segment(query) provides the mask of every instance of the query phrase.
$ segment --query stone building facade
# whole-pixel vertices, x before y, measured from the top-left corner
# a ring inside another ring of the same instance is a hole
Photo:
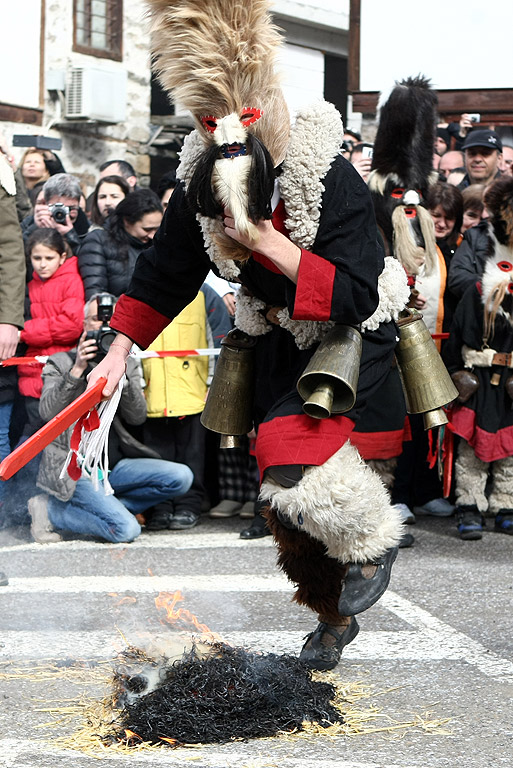
[[[93,189],[99,164],[110,159],[126,159],[134,166],[142,185],[153,184],[164,171],[175,165],[184,136],[192,127],[191,118],[170,105],[151,75],[149,41],[144,0],[24,0],[13,7],[11,32],[0,50],[0,130],[6,145],[12,147],[15,136],[46,136],[60,139],[63,145],[58,154],[65,168],[80,178],[87,194]],[[283,29],[287,43],[280,64],[284,74],[284,88],[293,109],[304,102],[325,96],[336,102],[342,112],[346,112],[347,92],[344,80],[347,69],[349,0],[274,0],[273,11],[277,25]],[[14,145],[12,153],[18,162],[26,148]]]

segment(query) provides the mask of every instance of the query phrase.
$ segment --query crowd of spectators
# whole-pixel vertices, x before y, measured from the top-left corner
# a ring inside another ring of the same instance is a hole
[[[16,193],[1,197],[2,207],[16,203],[16,247],[22,254],[17,276],[16,299],[0,294],[0,355],[3,360],[16,354],[35,361],[0,370],[0,459],[85,390],[87,374],[102,356],[102,338],[109,318],[102,313],[127,289],[138,255],[152,244],[177,181],[173,171],[160,178],[154,190],[139,186],[133,166],[125,160],[111,160],[99,166],[96,188],[88,196],[75,175],[66,172],[55,153],[29,147],[15,169]],[[107,541],[131,541],[142,531],[191,528],[207,510],[212,518],[233,517],[252,518],[257,505],[258,475],[251,449],[251,435],[243,448],[228,454],[218,450],[216,439],[208,436],[199,422],[216,358],[207,356],[194,358],[171,357],[129,361],[127,379],[109,445],[111,496],[106,493],[102,478],[63,478],[59,476],[69,448],[71,432],[65,433],[34,460],[22,479],[0,485],[1,525],[29,523],[36,542],[59,541],[63,531],[96,536]],[[435,278],[417,281],[415,306],[423,312],[429,330],[449,332],[452,316],[466,288],[480,278],[488,248],[486,194],[497,179],[513,175],[513,146],[504,145],[495,130],[475,123],[470,115],[463,115],[458,123],[438,125],[433,153],[433,167],[439,178],[424,203],[432,216],[439,260]],[[194,301],[176,318],[151,347],[156,352],[176,349],[215,348],[232,326],[238,287],[211,273]],[[413,473],[417,448],[425,449],[425,435],[412,420],[413,451],[406,451],[398,470],[396,502],[406,509],[405,520],[414,521],[414,508],[426,514],[451,515],[455,506],[442,499],[440,484],[431,472]],[[356,131],[346,130],[341,151],[366,181],[371,170],[373,146]],[[269,535],[266,527],[243,530],[242,539]],[[7,244],[0,242],[0,270],[1,274]],[[17,329],[15,339],[3,326]],[[5,151],[0,162],[7,164]]]

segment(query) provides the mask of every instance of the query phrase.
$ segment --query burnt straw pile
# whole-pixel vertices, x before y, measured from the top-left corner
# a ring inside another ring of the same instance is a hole
[[[310,670],[295,657],[253,653],[241,648],[215,643],[206,652],[194,646],[174,662],[163,657],[158,662],[133,648],[127,649],[115,674],[115,695],[120,712],[116,720],[117,738],[129,743],[145,742],[174,744],[219,743],[233,740],[272,736],[278,733],[302,730],[304,723],[315,722],[324,727],[341,722],[341,716],[331,703],[335,696],[334,686],[329,683],[314,681]]]

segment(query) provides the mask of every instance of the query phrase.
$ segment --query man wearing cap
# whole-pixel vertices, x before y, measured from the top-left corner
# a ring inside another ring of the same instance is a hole
[[[502,153],[502,142],[496,131],[488,130],[473,130],[464,141],[462,148],[464,152],[467,173],[458,186],[459,190],[476,183],[488,185],[494,178],[500,176],[499,165],[499,158]]]

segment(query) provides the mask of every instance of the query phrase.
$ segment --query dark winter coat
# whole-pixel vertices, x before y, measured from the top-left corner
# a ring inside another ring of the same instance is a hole
[[[487,257],[490,251],[489,224],[484,221],[477,225],[467,230],[461,243],[451,260],[448,273],[448,289],[458,299],[462,297],[466,289],[481,279]]]
[[[79,261],[79,268],[84,284],[86,300],[98,292],[108,292],[118,297],[127,290],[140,252],[146,249],[149,245],[127,234],[125,242],[118,241],[111,235],[108,220],[103,229],[96,229],[88,233],[82,244],[78,255]]]

